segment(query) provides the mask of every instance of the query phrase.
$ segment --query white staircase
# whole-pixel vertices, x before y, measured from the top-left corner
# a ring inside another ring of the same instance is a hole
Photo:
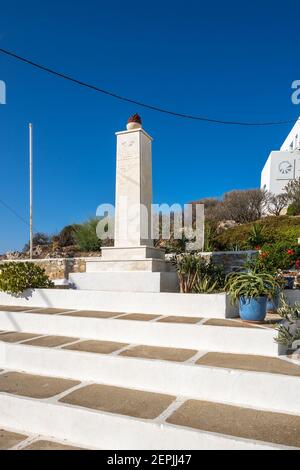
[[[272,325],[254,327],[235,320],[224,320],[174,315],[107,312],[99,308],[95,311],[76,310],[65,306],[61,309],[14,306],[0,306],[0,428],[13,430],[30,440],[32,436],[40,436],[50,442],[54,441],[72,443],[84,448],[113,449],[267,449],[300,447],[300,365],[288,358],[278,358]]]

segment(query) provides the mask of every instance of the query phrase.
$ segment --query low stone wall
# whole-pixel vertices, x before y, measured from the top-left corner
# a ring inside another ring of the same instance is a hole
[[[257,256],[258,251],[254,250],[249,250],[245,251],[232,251],[210,252],[202,252],[201,254],[205,259],[210,260],[216,264],[223,265],[225,272],[229,272],[238,270],[242,268],[245,262],[249,259]]]
[[[3,261],[0,263],[13,262],[31,262],[35,263],[44,268],[46,273],[51,280],[68,279],[70,273],[81,273],[86,272],[86,261],[97,260],[101,258],[95,257],[89,257],[85,258],[57,258],[25,260],[11,260]]]

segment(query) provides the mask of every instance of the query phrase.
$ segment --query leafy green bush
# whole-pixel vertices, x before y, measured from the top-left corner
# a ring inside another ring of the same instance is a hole
[[[69,225],[64,227],[60,232],[57,237],[57,242],[60,247],[64,247],[71,246],[76,244],[76,231],[80,226],[77,224],[72,224],[74,225]]]
[[[44,246],[50,245],[51,241],[50,237],[46,234],[41,232],[38,232],[34,234],[33,239],[33,246],[41,245]],[[23,251],[24,253],[28,251],[30,247],[30,242],[26,243],[23,249]]]
[[[269,217],[266,217],[256,222],[256,225],[263,226],[263,232],[264,244],[272,244],[284,240],[289,243],[295,243],[300,233],[300,217],[282,216],[275,217],[274,215]],[[252,248],[251,243],[249,243],[249,239],[253,225],[249,223],[235,226],[226,230],[222,230],[215,238],[215,249],[220,250],[230,250],[233,246],[237,246],[241,249],[247,249]]]
[[[12,294],[20,294],[27,289],[44,288],[49,288],[54,287],[54,283],[50,281],[44,270],[39,266],[33,263],[27,262],[12,262],[8,263],[4,263],[0,265],[0,290]]]
[[[75,230],[75,238],[80,250],[89,252],[90,251],[100,251],[101,247],[101,242],[97,235],[96,230],[98,222],[98,219],[91,219],[86,222],[78,226]]]
[[[259,257],[261,264],[265,266],[265,269],[271,272],[279,269],[284,270],[289,269],[295,265],[297,268],[300,267],[300,246],[295,243],[291,243],[287,241],[281,241],[273,244],[263,245],[260,252]]]

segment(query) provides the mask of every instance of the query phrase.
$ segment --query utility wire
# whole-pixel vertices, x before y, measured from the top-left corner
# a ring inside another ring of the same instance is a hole
[[[20,220],[25,224],[28,226],[30,226],[29,225],[28,221],[19,214],[9,205],[4,201],[0,199],[0,204],[1,204],[8,210],[13,214]],[[37,233],[37,230],[34,226],[34,229]]]
[[[234,121],[214,119],[203,116],[192,115],[175,112],[162,108],[131,99],[109,91],[87,83],[62,73],[58,72],[43,65],[34,62],[5,49],[0,48],[0,52],[46,72],[72,82],[76,84],[115,98],[127,102],[152,110],[177,117],[213,123],[230,125],[249,126],[265,126],[280,125],[294,123],[296,119],[279,121],[259,122],[252,122]]]

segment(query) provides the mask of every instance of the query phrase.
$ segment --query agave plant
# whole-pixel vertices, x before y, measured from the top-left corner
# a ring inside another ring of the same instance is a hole
[[[189,253],[179,255],[175,255],[171,260],[177,271],[180,285],[180,291],[184,293],[197,292],[212,292],[212,285],[214,291],[224,288],[225,277],[223,267],[206,260],[200,255]]]
[[[300,320],[300,303],[296,303],[292,306],[289,305],[286,300],[283,294],[282,294],[280,298],[280,308],[278,308],[277,312],[282,319],[286,320],[290,323],[292,323],[295,321]]]
[[[262,225],[257,223],[253,223],[249,236],[247,240],[250,246],[253,247],[264,244],[265,239],[265,227]]]
[[[276,327],[277,333],[277,337],[274,339],[277,343],[286,347],[289,348],[293,347],[293,344],[300,342],[300,329],[299,325],[300,317],[300,304],[296,303],[292,306],[288,304],[283,294],[282,294],[280,298],[280,308],[278,308],[277,312],[280,316],[282,318],[283,322]]]
[[[218,291],[218,281],[208,276],[199,279],[199,276],[195,282],[193,289],[195,293],[212,293]]]
[[[256,298],[265,296],[269,298],[273,298],[277,291],[277,285],[275,277],[273,275],[263,272],[254,272],[250,271],[248,272],[239,272],[231,273],[227,276],[226,281],[225,288],[234,303],[242,297],[247,298]]]

